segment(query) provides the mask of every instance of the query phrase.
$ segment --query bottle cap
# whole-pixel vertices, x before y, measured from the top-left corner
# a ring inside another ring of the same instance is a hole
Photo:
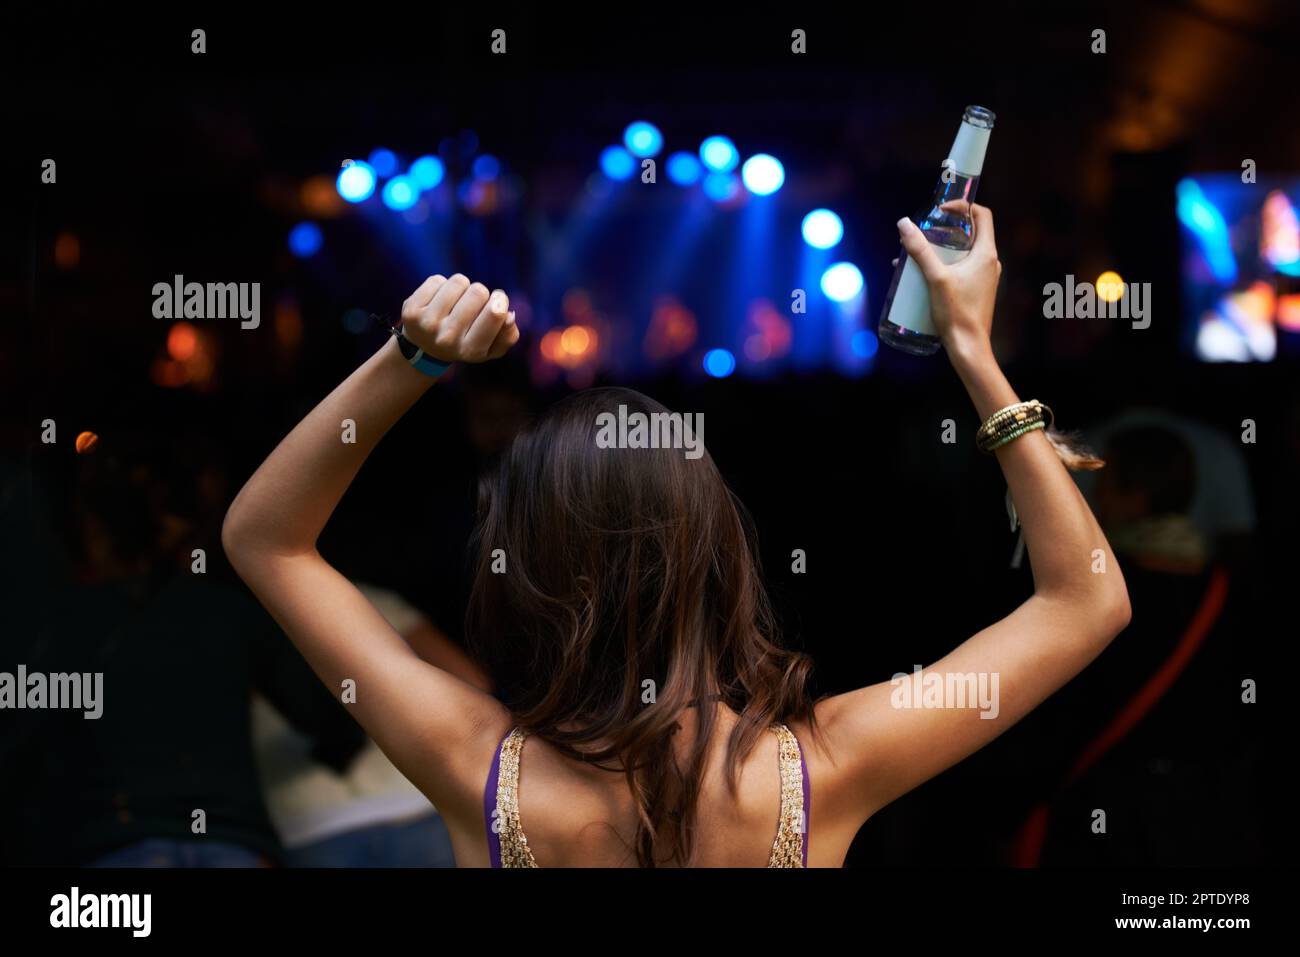
[[[975,106],[968,106],[965,111],[962,122],[949,155],[953,167],[957,173],[967,176],[979,176],[981,172],[989,137],[995,121],[995,114],[986,108]]]

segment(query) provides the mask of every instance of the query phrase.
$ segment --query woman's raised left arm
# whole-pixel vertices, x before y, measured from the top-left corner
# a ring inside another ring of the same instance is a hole
[[[469,799],[482,785],[475,762],[465,762],[462,748],[480,736],[489,739],[509,720],[498,703],[479,689],[421,660],[356,588],[322,558],[315,547],[320,532],[370,452],[400,418],[436,381],[410,365],[392,338],[305,417],[261,465],[233,501],[223,525],[222,542],[233,567],[284,630],[328,688],[341,695],[358,720],[401,770],[441,807]],[[478,362],[499,357],[519,339],[507,297],[458,275],[431,277],[402,305],[404,335],[428,354],[441,362]],[[419,477],[415,475],[407,491],[413,508],[419,507]]]

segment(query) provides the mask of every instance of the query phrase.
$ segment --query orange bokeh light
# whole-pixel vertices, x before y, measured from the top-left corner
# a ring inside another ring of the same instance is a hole
[[[1288,294],[1277,298],[1277,321],[1279,326],[1290,331],[1300,331],[1300,294]]]
[[[583,356],[594,344],[594,337],[585,326],[572,326],[564,330],[561,339],[561,345],[565,353],[574,356]]]
[[[647,356],[653,359],[663,359],[682,354],[694,344],[698,333],[697,323],[694,314],[672,296],[664,296],[659,299],[654,308],[644,342],[644,348]]]
[[[344,206],[344,201],[338,193],[333,180],[325,175],[310,178],[304,182],[300,190],[300,200],[305,211],[313,217],[324,218],[331,218],[339,215]]]
[[[169,356],[174,360],[182,362],[189,360],[194,356],[198,343],[198,333],[193,325],[187,322],[177,322],[171,328],[168,333],[166,346]]]
[[[540,342],[540,351],[543,357],[552,362],[558,362],[562,356],[561,337],[561,330],[553,329],[544,334]]]
[[[1112,270],[1106,270],[1098,277],[1094,285],[1097,296],[1105,302],[1116,302],[1124,295],[1125,289],[1124,283],[1120,275]]]

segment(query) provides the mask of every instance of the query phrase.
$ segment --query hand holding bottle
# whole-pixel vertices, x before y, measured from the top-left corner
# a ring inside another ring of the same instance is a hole
[[[974,227],[970,212],[980,180],[990,135],[995,118],[991,110],[977,106],[968,106],[928,206],[914,219],[920,232],[931,246],[932,256],[944,263],[954,263],[967,256],[972,247]],[[878,327],[879,341],[901,351],[917,355],[930,355],[939,350],[943,342],[932,316],[926,279],[913,255],[906,255],[896,267],[887,292]]]
[[[988,351],[994,304],[1001,268],[997,254],[992,213],[987,207],[972,204],[971,210],[974,226],[974,243],[968,255],[953,263],[944,263],[919,228],[908,219],[900,220],[898,226],[902,243],[907,253],[921,269],[929,292],[931,315],[937,332],[947,352],[955,360],[963,356]]]

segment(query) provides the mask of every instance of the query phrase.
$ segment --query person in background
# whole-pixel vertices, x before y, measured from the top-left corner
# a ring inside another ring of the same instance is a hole
[[[1230,578],[1193,514],[1202,473],[1194,450],[1179,431],[1156,425],[1133,425],[1111,432],[1091,496],[1094,512],[1124,567],[1134,614],[1124,641],[1109,646],[1086,671],[1045,704],[1036,729],[1057,746],[1033,751],[1051,758],[1039,762],[1049,791],[1021,828],[1015,854],[1020,865],[1212,866],[1248,863],[1258,844],[1253,829],[1255,796],[1248,788],[1256,755],[1239,743],[1252,737],[1238,726],[1245,719],[1239,689],[1241,637],[1249,631],[1238,626]],[[1097,831],[1097,811],[1106,813],[1105,831]],[[1203,827],[1207,810],[1213,809],[1215,826]]]
[[[1157,572],[1194,576],[1201,574],[1211,559],[1212,544],[1203,523],[1198,524],[1191,513],[1197,498],[1199,472],[1193,450],[1176,431],[1160,426],[1131,426],[1110,435],[1107,446],[1108,467],[1097,473],[1092,499],[1097,517],[1117,553],[1131,558],[1136,565]]]
[[[1190,501],[1184,511],[1186,518],[1199,532],[1210,554],[1225,565],[1239,567],[1246,563],[1251,553],[1256,524],[1254,497],[1242,445],[1220,431],[1188,417],[1155,408],[1132,408],[1094,429],[1085,431],[1084,437],[1095,448],[1105,448],[1116,434],[1137,428],[1152,427],[1177,436],[1189,452],[1195,476]],[[1081,472],[1075,476],[1085,495],[1089,494],[1103,473]]]
[[[449,830],[429,800],[400,772],[370,739],[342,772],[311,756],[310,742],[294,729],[267,699],[258,697],[253,702],[254,737],[271,815],[286,850],[285,864],[295,867],[455,867]],[[485,691],[490,688],[486,675],[464,652],[396,593],[371,585],[356,582],[358,588],[422,659]]]
[[[29,673],[102,673],[102,714],[93,720],[74,710],[21,710],[5,719],[13,724],[0,751],[0,779],[5,780],[5,859],[13,864],[111,867],[270,866],[280,862],[281,850],[261,796],[251,745],[249,697],[255,687],[310,738],[318,760],[343,769],[366,739],[349,714],[318,682],[271,619],[243,590],[221,581],[220,549],[201,535],[212,517],[184,504],[190,489],[201,502],[208,485],[184,459],[190,443],[106,429],[92,455],[76,457],[68,495],[49,494],[26,504],[69,503],[48,521],[25,524],[26,538],[4,542],[6,564],[18,564],[23,555],[55,553],[30,583],[20,627],[6,634],[0,671],[24,664]],[[206,567],[195,571],[194,548],[204,548]],[[24,500],[5,498],[20,509]]]

